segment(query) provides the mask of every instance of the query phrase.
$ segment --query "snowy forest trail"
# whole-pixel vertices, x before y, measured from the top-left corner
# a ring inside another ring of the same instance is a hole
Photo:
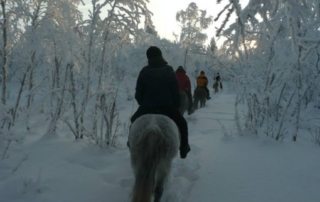
[[[223,143],[229,140],[234,135],[235,131],[234,115],[235,113],[234,102],[235,94],[220,93],[212,95],[212,99],[207,102],[206,106],[195,111],[195,113],[190,116],[186,116],[189,127],[189,140],[192,150],[187,159],[175,161],[173,171],[174,178],[171,182],[174,184],[180,181],[184,181],[181,178],[188,182],[181,183],[178,187],[181,187],[183,183],[185,186],[178,195],[179,200],[176,199],[171,201],[199,201],[199,199],[207,198],[207,201],[214,201],[215,197],[214,187],[220,183],[213,181],[217,179],[215,173],[218,166],[214,165],[219,163],[221,167],[226,159],[226,154],[223,150]]]
[[[185,115],[188,122],[191,151],[186,159],[174,158],[172,170],[161,202],[302,202],[318,202],[320,181],[319,173],[320,167],[318,146],[310,147],[310,145],[303,142],[277,142],[269,138],[239,136],[235,127],[234,115],[235,111],[234,104],[235,95],[224,91],[213,95],[205,107],[198,110],[191,115]],[[119,137],[120,145],[116,148],[102,149],[85,141],[75,141],[68,130],[59,131],[59,136],[43,136],[45,127],[38,124],[39,128],[29,134],[28,139],[20,149],[10,149],[10,158],[1,162],[0,167],[0,201],[9,202],[89,202],[129,202],[134,179],[130,163],[129,149],[125,146],[127,138],[127,133]],[[122,109],[127,118],[131,113],[127,103],[123,103]]]
[[[208,102],[205,108],[199,109],[191,116],[187,118],[189,126],[190,136],[190,142],[192,151],[188,158],[184,161],[176,161],[173,170],[174,175],[183,176],[189,183],[188,187],[185,187],[180,199],[175,201],[196,202],[194,201],[209,202],[263,202],[308,201],[316,202],[314,199],[320,196],[316,186],[313,184],[319,184],[320,177],[312,171],[319,168],[319,164],[313,163],[318,159],[319,151],[315,148],[313,152],[303,149],[306,145],[280,144],[270,139],[265,139],[240,137],[237,133],[234,117],[235,117],[235,95],[222,92],[213,96],[213,99]],[[171,183],[176,183],[175,178]]]

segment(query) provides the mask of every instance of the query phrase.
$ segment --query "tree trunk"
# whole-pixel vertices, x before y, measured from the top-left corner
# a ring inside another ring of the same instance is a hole
[[[29,92],[27,104],[27,108],[29,109],[32,103],[33,99],[33,95],[32,91],[34,84],[33,79],[34,67],[34,63],[36,51],[33,51],[31,57],[30,71],[29,78],[29,83],[28,88]]]
[[[7,83],[7,76],[8,60],[8,56],[7,45],[8,41],[7,36],[7,31],[8,26],[7,24],[6,5],[6,0],[1,0],[1,6],[3,17],[2,31],[3,33],[3,45],[2,50],[3,54],[2,63],[2,87],[1,100],[2,104],[6,105]]]
[[[186,68],[187,58],[188,53],[188,49],[187,47],[185,52],[184,59],[184,66],[182,67]]]
[[[73,65],[69,65],[69,71],[71,87],[71,96],[72,102],[71,100],[71,105],[73,109],[74,120],[75,128],[74,132],[75,138],[75,139],[79,139],[80,137],[80,129],[78,112],[77,107],[76,94],[76,90],[74,77],[73,72],[73,66],[75,65],[71,64]]]
[[[296,84],[298,92],[298,99],[296,108],[297,112],[296,117],[295,131],[292,138],[294,142],[298,139],[297,138],[300,126],[300,116],[301,112],[302,94],[302,73],[301,64],[302,50],[302,46],[299,46],[298,51],[298,61],[297,68],[298,80]]]
[[[17,111],[18,108],[20,103],[21,97],[25,83],[26,78],[28,73],[32,67],[29,65],[26,70],[23,76],[20,87],[17,98],[13,111],[12,116],[12,120],[10,124],[9,125],[9,130],[10,128],[10,127],[14,125],[16,117]]]

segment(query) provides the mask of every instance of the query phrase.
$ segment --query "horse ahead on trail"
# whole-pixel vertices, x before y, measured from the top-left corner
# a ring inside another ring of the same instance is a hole
[[[206,76],[204,71],[201,71],[199,76],[198,76],[196,80],[197,84],[197,86],[194,92],[194,109],[196,109],[198,108],[198,104],[200,101],[200,108],[204,107],[207,99],[210,99],[209,92],[208,87],[207,89],[208,81],[208,80]]]
[[[198,104],[200,101],[200,108],[204,107],[206,103],[207,97],[208,97],[207,90],[205,88],[201,87],[197,87],[194,92],[194,109],[198,109]]]
[[[173,121],[166,116],[157,114],[147,114],[138,118],[131,126],[129,133],[129,137],[128,141],[130,150],[131,162],[135,177],[135,182],[133,192],[132,202],[151,202],[152,198],[154,202],[159,202],[163,192],[163,187],[167,177],[170,172],[172,160],[177,154],[179,146],[179,132],[177,127]]]
[[[219,90],[219,86],[220,86],[219,82],[216,81],[213,85],[214,92],[217,93]]]
[[[217,93],[219,91],[219,87],[222,91],[223,88],[220,75],[218,72],[216,78],[215,76],[215,81],[213,85],[214,92]]]
[[[180,99],[180,103],[179,110],[182,115],[190,108],[189,105],[193,103],[190,103],[187,93],[184,91],[180,91],[179,93]]]

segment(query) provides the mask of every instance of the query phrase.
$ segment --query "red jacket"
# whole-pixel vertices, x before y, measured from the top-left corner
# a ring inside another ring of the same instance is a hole
[[[176,77],[178,82],[179,90],[186,91],[186,92],[191,91],[191,85],[189,77],[187,76],[185,71],[182,69],[178,69],[176,72]]]

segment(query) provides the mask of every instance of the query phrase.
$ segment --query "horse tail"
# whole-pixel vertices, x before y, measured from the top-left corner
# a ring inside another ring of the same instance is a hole
[[[140,156],[134,159],[138,162],[135,162],[136,167],[135,171],[136,177],[133,193],[133,202],[150,202],[154,191],[155,185],[156,171],[161,159],[164,154],[165,144],[165,140],[161,133],[160,128],[155,126],[150,128],[145,129],[139,142],[135,149],[140,150],[135,154]]]

